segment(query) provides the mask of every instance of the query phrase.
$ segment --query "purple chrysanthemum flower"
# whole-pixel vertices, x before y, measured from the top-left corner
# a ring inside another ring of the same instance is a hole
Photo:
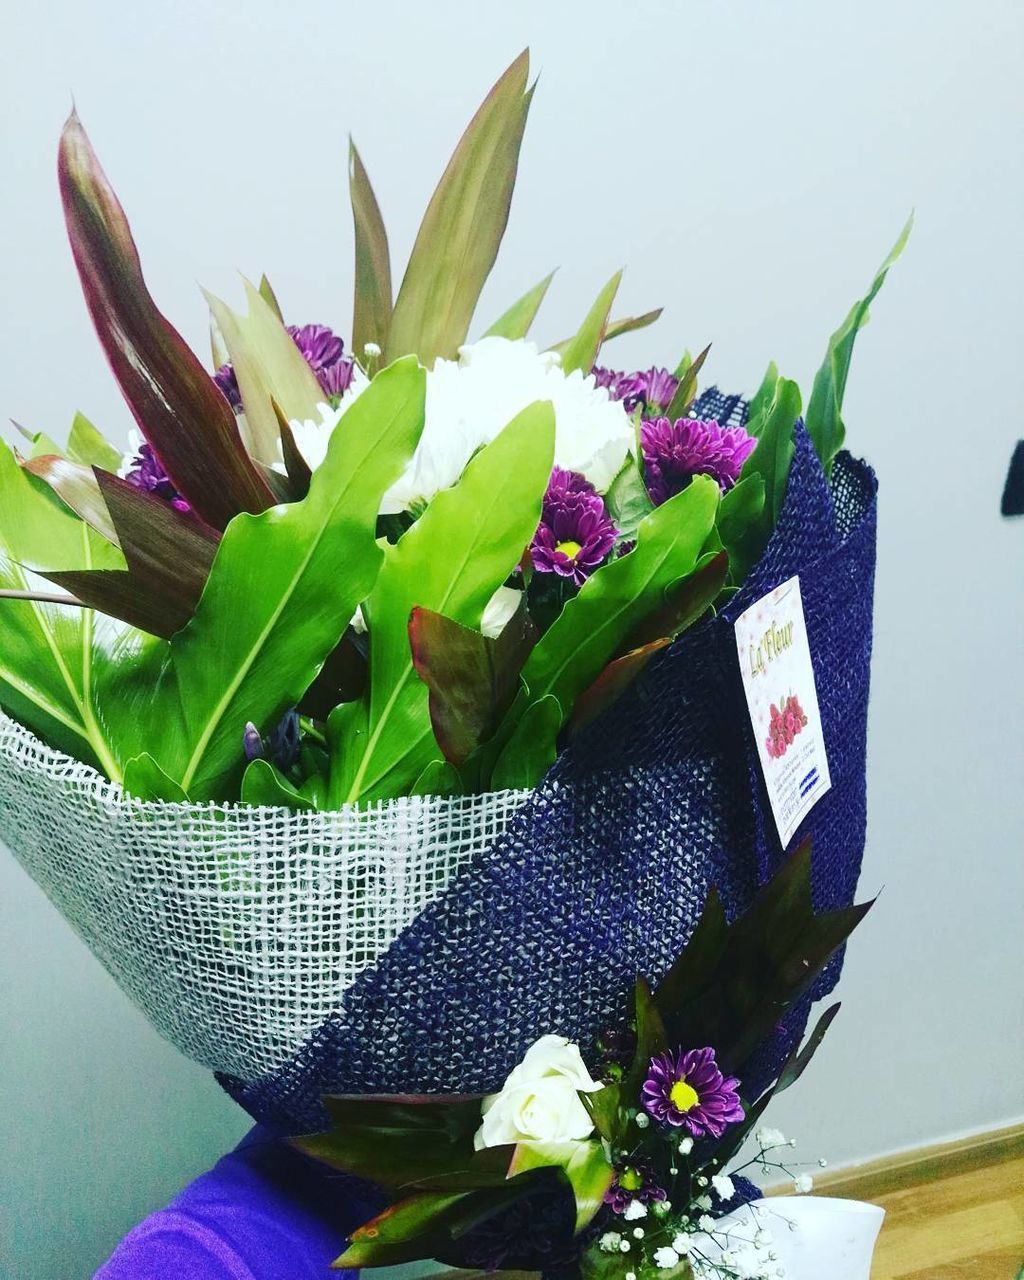
[[[340,396],[350,387],[354,373],[354,360],[344,354],[344,342],[328,327],[317,323],[300,326],[287,326],[287,331],[317,379],[325,396]],[[236,374],[231,364],[221,365],[212,378],[235,412],[240,412],[243,408]]]
[[[670,405],[679,384],[678,380],[668,369],[657,367],[631,373],[623,373],[596,366],[592,371],[597,386],[608,388],[612,398],[621,401],[627,412],[632,413],[638,408],[643,412],[663,410]]]
[[[737,1088],[739,1081],[732,1077],[724,1077],[716,1062],[714,1050],[708,1047],[696,1050],[661,1053],[652,1058],[647,1078],[641,1089],[642,1105],[649,1115],[660,1123],[684,1129],[695,1138],[720,1138],[727,1126],[745,1118]]]
[[[706,474],[716,480],[724,492],[735,485],[745,461],[756,446],[756,440],[742,427],[723,428],[717,421],[681,418],[673,422],[666,418],[660,417],[642,422],[640,434],[647,488],[654,505],[659,505],[685,488],[696,474]]]
[[[543,502],[541,521],[530,548],[533,567],[540,573],[554,573],[580,586],[609,555],[618,533],[608,516],[602,498],[583,476],[555,467]]]
[[[643,1204],[665,1201],[667,1192],[654,1181],[653,1171],[647,1163],[639,1163],[617,1170],[615,1179],[604,1196],[604,1203],[612,1208],[615,1213],[622,1214],[630,1202],[636,1200]]]
[[[124,477],[127,482],[138,488],[164,500],[179,511],[187,512],[191,510],[190,504],[182,497],[167,474],[160,460],[149,443],[142,443]]]

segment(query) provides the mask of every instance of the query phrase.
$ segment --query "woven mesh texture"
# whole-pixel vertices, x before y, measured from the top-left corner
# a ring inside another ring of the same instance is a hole
[[[288,1130],[323,1128],[326,1118],[318,1097],[324,1092],[414,1092],[495,1089],[535,1037],[553,1031],[589,1045],[604,1026],[625,1015],[634,974],[659,978],[689,937],[709,886],[717,885],[731,915],[743,910],[783,857],[769,808],[742,692],[732,622],[746,607],[793,574],[799,574],[833,788],[810,813],[792,843],[810,834],[814,841],[814,895],[818,910],[852,901],[863,851],[866,818],[865,757],[875,543],[875,479],[868,466],[841,454],[829,485],[803,427],[799,427],[787,497],[776,530],[747,583],[719,616],[684,634],[623,698],[567,749],[492,846],[478,853],[454,881],[350,987],[336,1010],[288,1063],[254,1084],[222,1075],[221,1083],[256,1118]],[[748,1092],[756,1092],[803,1029],[811,1001],[808,996],[744,1075]],[[711,391],[695,406],[698,415],[741,422],[743,401]],[[841,960],[835,959],[812,995],[825,995],[838,978]]]
[[[0,836],[126,992],[167,1039],[198,1063],[253,1081],[285,1062],[341,1003],[343,993],[366,967],[376,962],[407,925],[504,830],[526,792],[504,792],[454,799],[406,799],[328,814],[293,814],[283,809],[136,803],[90,768],[44,746],[28,731],[0,713]]]

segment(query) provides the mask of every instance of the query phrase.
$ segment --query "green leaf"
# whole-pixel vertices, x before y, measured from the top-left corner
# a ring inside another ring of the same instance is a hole
[[[748,474],[722,496],[717,527],[719,535],[728,556],[728,566],[733,583],[741,585],[763,550],[765,494],[764,476],[757,474]]]
[[[561,366],[566,375],[578,369],[588,375],[595,363],[606,333],[610,313],[622,276],[622,270],[618,270],[602,289],[575,336],[570,339],[562,351]]]
[[[529,703],[516,724],[495,764],[491,778],[491,788],[495,790],[533,788],[557,757],[556,739],[563,720],[563,710],[556,698],[549,694]]]
[[[610,321],[607,325],[603,340],[605,343],[617,337],[649,327],[659,319],[663,312],[663,308],[657,308],[639,316],[622,318]]]
[[[532,1141],[517,1144],[508,1175],[514,1177],[531,1170],[542,1168],[560,1168],[567,1177],[575,1197],[576,1211],[575,1233],[579,1233],[591,1222],[603,1204],[604,1197],[615,1178],[615,1171],[606,1156],[600,1142],[588,1141],[544,1142]]]
[[[414,671],[407,624],[415,606],[441,613],[466,627],[479,628],[484,608],[517,565],[536,528],[553,459],[554,415],[550,402],[537,402],[523,410],[493,441],[474,456],[457,485],[436,494],[415,524],[387,549],[384,565],[364,608],[371,638],[368,693],[358,702],[339,705],[327,722],[332,754],[331,805],[402,795],[438,752],[430,723],[428,690]]]
[[[664,637],[673,639],[702,618],[718,597],[724,585],[728,569],[728,557],[724,552],[703,554],[691,573],[670,584],[665,590],[663,604],[646,616],[629,638],[628,647],[633,650],[659,642]]]
[[[751,423],[750,432],[758,438],[757,446],[747,459],[741,473],[741,481],[752,475],[760,476],[764,485],[764,504],[759,522],[751,537],[763,546],[777,522],[784,503],[790,468],[795,450],[793,435],[796,422],[801,413],[801,395],[796,382],[780,377],[774,385],[771,396],[764,399],[756,421]]]
[[[111,543],[119,545],[118,536],[92,466],[76,462],[56,454],[43,454],[29,459],[23,464],[26,470],[43,481],[82,519]]]
[[[145,285],[138,254],[125,216],[74,111],[62,131],[58,161],[58,175],[70,242],[89,310],[115,377],[143,435],[154,448],[176,487],[202,519],[220,530],[240,511],[260,512],[273,503],[272,494],[244,448],[232,410],[202,365],[155,305]]]
[[[430,690],[429,709],[434,736],[448,761],[460,766],[496,729],[519,689],[519,674],[538,635],[525,610],[525,594],[520,608],[498,637],[489,637],[430,610],[415,606],[408,624],[412,658],[417,674]]]
[[[845,441],[845,428],[841,412],[850,363],[857,333],[869,318],[869,308],[885,281],[888,271],[902,253],[911,232],[913,221],[912,214],[892,249],[878,271],[866,296],[854,304],[843,323],[831,337],[824,361],[815,378],[806,416],[806,426],[826,473],[830,474],[833,461]]]
[[[165,773],[148,753],[143,753],[127,762],[124,771],[123,785],[126,793],[137,799],[148,801],[162,801],[180,803],[187,803],[189,798],[185,791]]]
[[[387,1266],[431,1257],[438,1247],[449,1239],[447,1225],[468,1194],[464,1192],[423,1192],[400,1201],[352,1232],[348,1248],[331,1266],[340,1269],[359,1269],[377,1266]]]
[[[355,280],[352,349],[357,358],[362,358],[366,343],[375,342],[383,351],[387,349],[391,319],[393,295],[388,241],[380,209],[358,150],[350,137],[349,158],[349,184],[354,226],[355,248]]]
[[[555,273],[552,272],[514,303],[485,333],[484,337],[495,336],[513,340],[525,338],[545,297]]]
[[[463,135],[427,208],[395,303],[386,350],[388,359],[415,352],[429,368],[439,356],[452,358],[464,342],[480,293],[493,265],[507,223],[523,134],[532,94],[527,88],[530,55],[524,50],[494,86]]]
[[[711,349],[709,343],[694,360],[689,360],[684,356],[685,367],[679,375],[679,383],[665,416],[673,420],[685,416],[693,400],[697,386],[697,377],[704,364]]]
[[[244,281],[248,312],[244,317],[208,292],[205,296],[227,348],[237,380],[244,410],[245,433],[252,455],[268,466],[281,460],[280,439],[275,403],[286,419],[319,420],[318,406],[325,398],[315,375],[273,308],[249,281]]]
[[[452,764],[445,760],[437,759],[430,762],[422,771],[410,789],[409,794],[413,796],[448,796],[456,794],[461,790],[459,774]]]
[[[280,322],[284,325],[284,317],[275,292],[267,276],[263,274],[260,279],[258,290],[260,296],[266,303]]]
[[[353,613],[372,587],[384,556],[374,537],[381,496],[402,472],[423,428],[425,373],[415,360],[407,359],[382,372],[349,408],[331,437],[325,460],[314,474],[304,501],[233,521],[220,544],[203,597],[190,624],[175,636],[165,654],[165,665],[147,709],[146,745],[162,768],[196,800],[221,797],[242,768],[241,737],[247,720],[261,726],[275,722],[286,709],[297,703],[344,632]]]
[[[81,412],[75,414],[68,439],[66,453],[71,460],[90,467],[95,466],[116,473],[122,463],[122,455],[117,449],[106,441],[98,430]]]
[[[102,770],[115,781],[120,779],[120,769],[109,741],[109,732],[97,695],[97,685],[107,671],[119,675],[141,637],[114,620],[95,616],[91,610],[24,600],[4,599],[0,601],[0,702],[5,710],[50,744]],[[35,592],[41,586],[34,573],[42,568],[118,567],[124,563],[119,551],[75,516],[46,485],[23,469],[7,447],[0,447],[0,589]]]
[[[605,499],[608,512],[623,539],[633,539],[641,521],[655,509],[643,479],[637,457],[630,453],[609,489]]]
[[[714,522],[719,500],[719,485],[709,477],[699,475],[682,491],[650,513],[639,526],[636,546],[632,552],[599,568],[565,606],[534,649],[523,670],[523,677],[534,701],[552,693],[564,710],[571,710],[578,696],[593,682],[645,616],[663,604],[665,589],[692,571]]]
[[[247,767],[242,780],[240,796],[243,803],[255,806],[265,806],[286,808],[295,811],[315,811],[318,806],[289,782],[271,762],[265,759],[254,759]]]
[[[779,376],[778,369],[775,362],[771,361],[757,391],[749,402],[747,426],[748,433],[755,435],[759,433],[762,424],[765,411],[775,397]]]

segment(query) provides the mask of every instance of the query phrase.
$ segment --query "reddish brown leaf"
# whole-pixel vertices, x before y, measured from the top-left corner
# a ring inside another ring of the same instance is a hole
[[[125,215],[102,170],[75,112],[63,129],[59,151],[58,174],[70,241],[89,311],[115,377],[142,432],[159,457],[176,488],[204,520],[220,530],[240,511],[259,512],[273,504],[273,496],[246,453],[231,409],[187,344],[157,309],[145,285],[138,255]]]
[[[574,736],[590,723],[619,697],[642,672],[653,655],[671,643],[671,637],[663,637],[614,659],[608,664],[594,682],[578,696],[566,726],[569,736]]]
[[[70,508],[111,543],[118,544],[118,537],[92,467],[83,465],[57,455],[48,454],[26,460],[22,464],[24,468],[47,483]]]
[[[626,646],[627,650],[635,650],[663,637],[673,639],[701,618],[719,595],[725,583],[729,566],[728,553],[723,551],[708,557],[690,574],[667,588],[663,605],[645,617],[630,636]]]

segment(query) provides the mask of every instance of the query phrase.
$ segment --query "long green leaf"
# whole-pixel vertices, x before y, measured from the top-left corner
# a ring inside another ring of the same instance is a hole
[[[750,476],[761,476],[764,486],[764,504],[759,519],[762,546],[776,524],[785,499],[790,469],[795,450],[794,429],[801,410],[801,394],[796,382],[780,377],[762,400],[757,420],[751,422],[751,433],[757,437],[757,445],[742,468],[740,485]]]
[[[692,571],[714,522],[719,500],[719,485],[707,476],[697,476],[685,489],[645,517],[637,531],[637,545],[630,553],[599,568],[565,606],[534,649],[523,670],[523,677],[533,699],[553,694],[565,712],[571,709],[580,693],[591,684],[646,615],[663,605],[665,589]]]
[[[485,333],[485,337],[497,336],[513,340],[525,338],[547,293],[555,273],[552,272],[514,303]]]
[[[663,308],[659,307],[635,317],[626,317],[609,321],[605,332],[603,341],[606,343],[620,336],[646,328],[655,323],[663,313]]]
[[[561,366],[566,375],[578,369],[589,375],[596,360],[606,333],[610,313],[622,276],[622,270],[618,270],[602,289],[575,336],[567,343],[561,353]]]
[[[79,411],[75,415],[69,435],[66,452],[69,459],[87,466],[98,466],[106,470],[117,473],[122,460],[122,455],[115,447],[107,442],[95,426]]]
[[[0,705],[46,741],[99,768],[116,781],[121,775],[95,695],[99,672],[118,667],[120,655],[135,638],[120,623],[94,615],[91,610],[28,601],[0,599]],[[43,568],[123,567],[120,552],[73,514],[42,482],[24,471],[8,448],[0,446],[0,587],[9,590],[38,590],[39,583],[32,572]]]
[[[416,605],[442,614],[466,627],[478,628],[485,606],[518,563],[539,522],[542,498],[550,474],[554,443],[554,415],[550,402],[538,402],[524,409],[492,442],[474,456],[457,485],[436,495],[418,521],[387,552],[385,563],[365,607],[371,640],[369,690],[360,702],[343,704],[329,717],[328,734],[332,747],[331,805],[402,794],[439,753],[431,730],[428,690],[414,671],[408,631],[410,616]]]
[[[556,698],[549,694],[529,703],[514,727],[494,766],[490,785],[493,790],[516,789],[533,787],[556,760],[556,739],[564,718],[562,707]]]
[[[239,516],[224,534],[205,590],[192,622],[171,641],[162,677],[150,702],[145,745],[162,769],[194,799],[219,797],[242,766],[241,736],[248,720],[261,727],[272,725],[288,707],[296,704],[345,630],[354,611],[372,587],[384,556],[374,537],[382,493],[397,479],[416,445],[423,425],[425,373],[415,360],[407,358],[381,373],[348,410],[331,438],[326,459],[314,475],[304,501],[271,509],[260,517]]]
[[[463,135],[428,205],[395,303],[386,350],[389,359],[414,352],[429,368],[439,356],[453,358],[467,335],[480,293],[493,265],[506,227],[532,89],[528,91],[529,54],[524,50],[494,86]]]
[[[154,304],[143,279],[140,261],[125,215],[102,170],[75,112],[64,126],[59,149],[58,174],[70,242],[89,310],[115,377],[143,435],[154,448],[175,485],[205,522],[222,529],[240,511],[259,512],[272,504],[273,496],[242,444],[234,414],[200,362]]]
[[[603,1204],[604,1197],[615,1178],[615,1172],[599,1141],[582,1141],[551,1142],[533,1141],[517,1144],[509,1170],[509,1178],[534,1169],[557,1167],[563,1170],[572,1188],[576,1204],[575,1232],[579,1233],[590,1223]]]
[[[355,252],[355,276],[352,339],[353,353],[361,359],[366,343],[376,343],[382,351],[387,349],[393,298],[389,248],[386,232],[380,209],[358,150],[350,138],[349,159],[349,184],[354,226]]]
[[[806,415],[806,426],[827,474],[831,471],[832,464],[845,439],[845,427],[841,414],[846,383],[857,333],[869,318],[869,308],[885,281],[888,271],[902,253],[911,232],[913,221],[912,214],[892,249],[878,271],[866,296],[854,304],[843,323],[831,337],[823,364],[816,375]]]
[[[268,465],[281,461],[280,438],[275,402],[287,419],[318,419],[318,404],[325,399],[316,377],[273,308],[249,281],[244,281],[248,313],[244,317],[207,292],[205,296],[224,341],[237,379],[243,406],[247,442],[254,457]]]

